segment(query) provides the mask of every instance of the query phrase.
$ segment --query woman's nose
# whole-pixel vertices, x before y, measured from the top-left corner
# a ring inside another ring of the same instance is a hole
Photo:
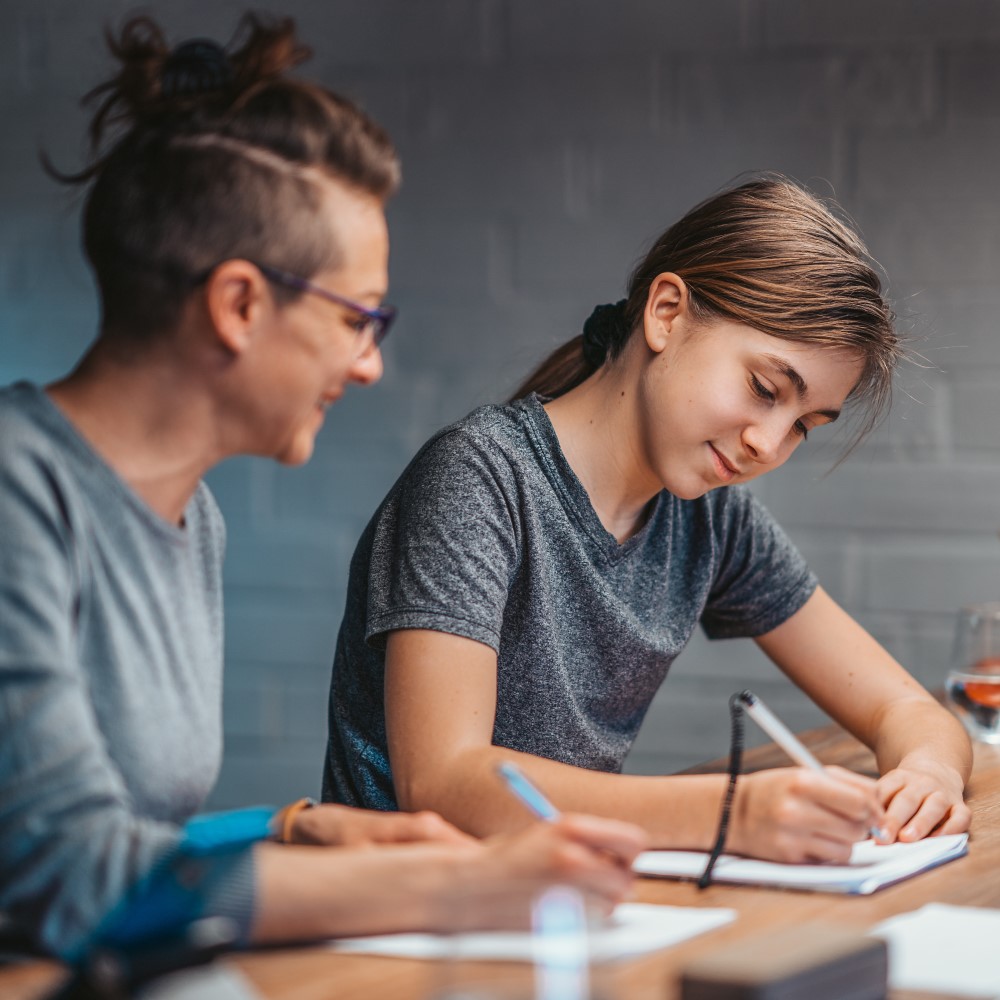
[[[378,381],[382,376],[384,367],[380,348],[372,346],[355,360],[350,370],[350,379],[363,385],[369,385]]]

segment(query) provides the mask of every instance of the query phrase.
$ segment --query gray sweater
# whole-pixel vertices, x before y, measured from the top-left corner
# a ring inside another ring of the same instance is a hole
[[[225,539],[222,518],[207,488],[201,484],[186,509],[183,528],[169,524],[151,511],[95,453],[38,387],[22,383],[0,391],[0,909],[46,949],[64,955],[76,954],[118,900],[178,844],[180,824],[200,808],[217,777],[221,755],[222,618],[221,565]],[[251,916],[253,888],[252,856],[248,851],[242,862],[214,872],[212,861],[204,864],[206,911],[235,916],[245,935]]]
[[[567,462],[540,399],[533,396],[506,406],[485,406],[434,437],[416,456],[367,526],[351,563],[346,611],[337,642],[330,697],[330,734],[324,779],[324,798],[384,810],[396,807],[383,711],[385,636],[394,629],[432,629],[467,637],[491,646],[498,654],[497,707],[492,743],[590,769],[619,771],[655,692],[699,623],[710,637],[757,636],[779,626],[805,603],[817,584],[803,559],[767,512],[743,486],[720,488],[690,502],[661,491],[640,531],[621,545],[602,525],[581,482]]]

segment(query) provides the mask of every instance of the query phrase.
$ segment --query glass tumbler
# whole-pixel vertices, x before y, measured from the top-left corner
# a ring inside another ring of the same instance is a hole
[[[974,739],[992,744],[1000,744],[1000,601],[973,605],[961,609],[958,614],[953,650],[946,682],[946,696],[949,703]]]
[[[487,902],[487,909],[494,909],[500,925],[512,929],[498,932],[464,932],[460,929],[447,936],[442,945],[442,960],[437,965],[437,986],[431,993],[432,1000],[613,1000],[617,995],[609,964],[596,961],[592,949],[592,934],[605,923],[598,910],[575,888],[557,885],[542,889],[537,882],[519,884],[515,881],[497,893],[495,908]],[[459,927],[482,922],[483,893],[469,893],[468,913],[475,916],[471,922],[456,910],[456,922]]]

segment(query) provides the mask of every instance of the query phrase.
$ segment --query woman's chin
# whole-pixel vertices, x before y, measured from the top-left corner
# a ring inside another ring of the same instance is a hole
[[[273,458],[280,464],[293,467],[302,465],[308,462],[314,453],[315,445],[316,431],[312,429],[300,429],[293,438],[273,454]]]

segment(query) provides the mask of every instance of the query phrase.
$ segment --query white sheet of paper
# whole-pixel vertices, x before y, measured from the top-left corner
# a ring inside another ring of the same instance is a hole
[[[871,933],[886,940],[889,950],[889,981],[892,988],[988,998],[1000,996],[1000,910],[932,903],[912,912],[888,919],[872,929]]]
[[[591,958],[597,962],[627,957],[665,948],[733,921],[737,913],[730,909],[663,906],[639,903],[625,903],[619,905],[603,927],[591,932]],[[494,932],[461,933],[453,936],[428,934],[400,934],[335,940],[328,944],[335,950],[352,953],[387,955],[410,958],[442,959],[459,955],[466,960],[531,961],[533,954],[532,935],[528,932]]]
[[[962,855],[967,851],[967,833],[931,838],[908,844],[879,845],[869,840],[854,845],[849,863],[845,865],[791,865],[726,855],[720,856],[713,873],[714,880],[720,882],[846,893],[867,894]],[[633,866],[636,873],[664,877],[697,878],[702,875],[708,856],[702,852],[670,851],[649,851],[639,855]]]
[[[158,979],[135,994],[137,1000],[265,1000],[262,996],[238,970],[219,961],[208,965],[181,970]]]

